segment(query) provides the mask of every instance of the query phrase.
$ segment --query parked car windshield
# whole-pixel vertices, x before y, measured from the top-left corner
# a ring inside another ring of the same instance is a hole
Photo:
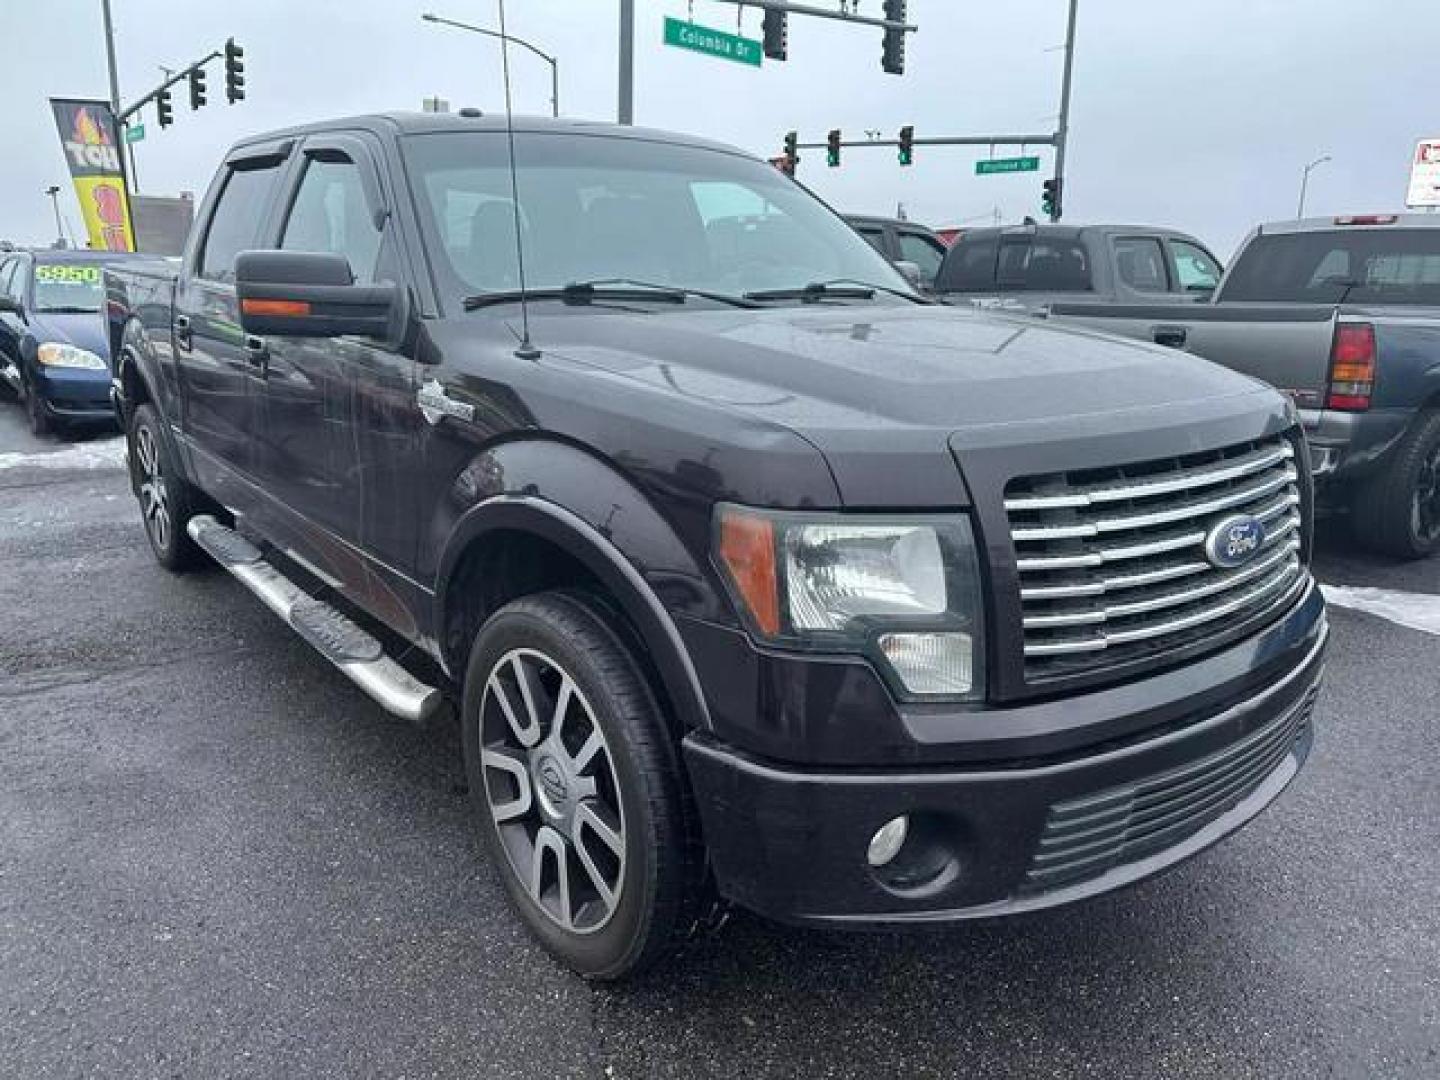
[[[38,311],[100,311],[104,300],[102,273],[103,260],[91,262],[69,261],[51,263],[37,262],[33,269],[34,285],[33,308]]]
[[[911,291],[902,276],[845,222],[798,185],[764,163],[722,151],[641,139],[524,132],[515,134],[520,231],[528,289],[559,288],[572,283],[618,278],[737,295],[841,280]],[[406,138],[404,156],[442,289],[452,299],[519,288],[515,214],[504,132],[418,134]],[[876,302],[896,302],[877,291]]]
[[[1223,288],[1223,300],[1232,301],[1337,303],[1343,300],[1358,303],[1440,305],[1440,229],[1402,229],[1358,226],[1344,230],[1260,236],[1253,240],[1236,261]]]

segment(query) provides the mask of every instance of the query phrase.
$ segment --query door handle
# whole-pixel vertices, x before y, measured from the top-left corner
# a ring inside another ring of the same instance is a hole
[[[1161,326],[1154,328],[1152,337],[1155,343],[1162,346],[1180,349],[1184,348],[1188,335],[1188,329],[1182,326]]]
[[[176,315],[173,322],[173,335],[176,343],[180,348],[188,350],[192,345],[192,331],[190,318],[185,315]]]
[[[244,338],[243,351],[245,362],[263,376],[268,372],[269,351],[267,343],[263,338],[253,335],[249,335]]]

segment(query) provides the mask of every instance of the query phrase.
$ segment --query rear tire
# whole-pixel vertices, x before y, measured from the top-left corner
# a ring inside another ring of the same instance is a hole
[[[464,687],[463,738],[469,787],[489,850],[514,908],[538,940],[559,960],[587,979],[615,980],[637,973],[671,951],[695,926],[703,893],[703,853],[675,739],[635,657],[610,624],[614,616],[584,594],[549,592],[522,598],[498,610],[479,631],[471,651]]]
[[[158,562],[171,572],[180,572],[201,562],[201,552],[186,531],[186,525],[195,512],[193,492],[178,470],[159,415],[152,405],[145,403],[134,410],[127,435],[128,456],[133,486],[140,506],[147,538]]]
[[[1440,409],[1427,409],[1418,416],[1395,450],[1384,471],[1359,490],[1352,506],[1352,523],[1357,542],[1374,552],[1401,560],[1412,560],[1426,557],[1440,551]]]

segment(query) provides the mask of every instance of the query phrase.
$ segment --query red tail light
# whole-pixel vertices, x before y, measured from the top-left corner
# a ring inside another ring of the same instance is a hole
[[[1363,323],[1342,323],[1337,325],[1333,341],[1327,408],[1346,411],[1364,411],[1370,409],[1375,379],[1376,361],[1376,343],[1373,325]]]

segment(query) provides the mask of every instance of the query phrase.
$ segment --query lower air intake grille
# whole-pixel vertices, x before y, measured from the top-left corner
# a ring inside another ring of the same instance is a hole
[[[1213,822],[1253,792],[1282,763],[1313,710],[1316,693],[1314,689],[1284,715],[1234,745],[1201,760],[1130,785],[1053,804],[1023,889],[1027,893],[1042,892],[1099,876],[1111,868],[1133,862],[1173,846]]]
[[[1239,622],[1280,611],[1301,592],[1307,576],[1300,559],[1303,511],[1295,446],[1285,437],[1270,437],[1217,450],[1156,461],[1017,479],[1006,488],[1005,504],[1016,555],[1023,620],[1026,681],[1036,683],[1159,656],[1221,634]],[[1207,553],[1207,541],[1220,525],[1240,521],[1259,543],[1238,566],[1219,566]]]

